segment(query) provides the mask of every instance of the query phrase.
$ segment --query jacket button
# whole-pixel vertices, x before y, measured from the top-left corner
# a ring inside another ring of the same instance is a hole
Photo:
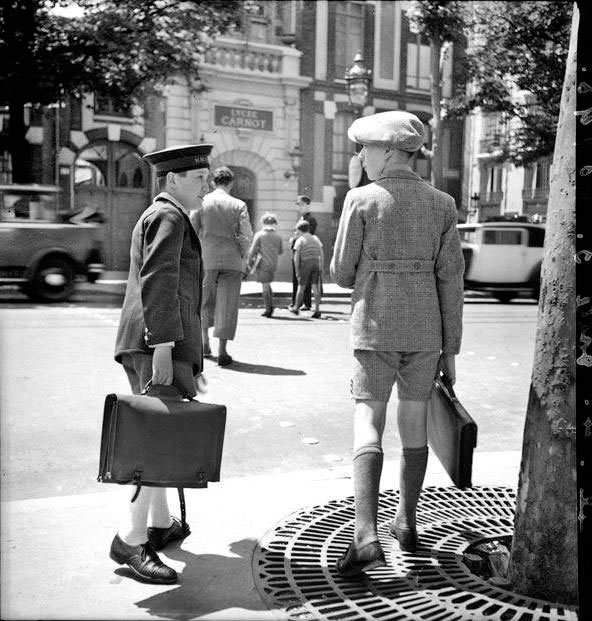
[[[413,265],[414,269],[419,270],[421,267],[421,263],[417,261]]]

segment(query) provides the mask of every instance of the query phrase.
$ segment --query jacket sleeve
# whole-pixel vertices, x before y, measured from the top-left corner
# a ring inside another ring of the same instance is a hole
[[[364,223],[358,206],[358,202],[350,190],[346,195],[337,233],[333,254],[330,266],[330,272],[333,278],[338,285],[345,288],[354,288],[357,267],[361,255],[364,230]]]
[[[446,354],[458,354],[460,350],[462,334],[462,317],[464,301],[464,259],[462,253],[459,234],[456,226],[457,222],[457,211],[453,201],[447,208],[447,225],[442,235],[440,247],[435,264],[436,283],[439,299],[442,321],[442,352]]]
[[[140,280],[140,289],[145,327],[145,341],[148,346],[169,342],[183,340],[184,334],[181,318],[178,291],[180,258],[185,230],[185,221],[180,213],[167,209],[159,209],[146,219],[144,227],[143,250],[143,259],[139,274]]]
[[[253,237],[253,233],[248,214],[246,205],[244,203],[240,206],[239,213],[239,217],[237,239],[240,249],[240,254],[242,258],[245,258],[247,254]]]

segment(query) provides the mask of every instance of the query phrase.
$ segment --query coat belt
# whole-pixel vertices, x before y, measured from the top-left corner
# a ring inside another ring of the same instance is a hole
[[[431,260],[405,259],[399,259],[395,260],[373,260],[368,262],[370,272],[404,273],[423,272],[434,272],[435,261]]]

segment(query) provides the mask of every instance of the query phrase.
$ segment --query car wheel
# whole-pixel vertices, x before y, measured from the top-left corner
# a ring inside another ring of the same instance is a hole
[[[36,270],[32,278],[26,286],[25,291],[31,298],[42,301],[49,302],[58,302],[67,299],[73,291],[75,286],[75,271],[71,262],[66,259],[59,257],[49,257],[41,261]]]
[[[502,303],[508,303],[515,297],[516,293],[517,292],[511,291],[507,291],[509,292],[499,292],[494,294],[494,297]]]

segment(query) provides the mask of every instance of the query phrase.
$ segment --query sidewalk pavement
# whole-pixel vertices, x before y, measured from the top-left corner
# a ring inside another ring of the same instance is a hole
[[[147,585],[130,578],[127,568],[122,568],[109,559],[108,552],[120,511],[130,493],[129,486],[99,485],[96,493],[14,501],[1,503],[2,545],[1,571],[2,591],[0,615],[1,619],[218,619],[228,621],[285,619],[287,615],[281,610],[268,611],[258,594],[251,567],[251,557],[258,540],[278,523],[293,512],[353,494],[350,468],[343,466],[314,471],[228,479],[202,490],[186,490],[187,518],[193,533],[179,546],[172,546],[161,553],[163,560],[179,572],[179,583],[174,585]],[[473,485],[517,488],[520,455],[517,451],[482,453],[475,451]],[[436,457],[431,453],[424,487],[452,485]],[[398,461],[386,461],[383,472],[381,489],[390,489],[398,477]],[[170,490],[170,503],[173,513],[179,515],[176,491]]]
[[[94,283],[82,282],[78,284],[78,289],[87,293],[106,293],[123,295],[125,292],[127,272],[106,272]],[[323,282],[323,297],[342,297],[347,298],[351,296],[351,289],[345,289],[331,282]],[[261,284],[253,280],[244,280],[241,285],[241,296],[249,296],[261,297]],[[274,294],[283,295],[292,295],[292,281],[276,281],[271,284]]]

